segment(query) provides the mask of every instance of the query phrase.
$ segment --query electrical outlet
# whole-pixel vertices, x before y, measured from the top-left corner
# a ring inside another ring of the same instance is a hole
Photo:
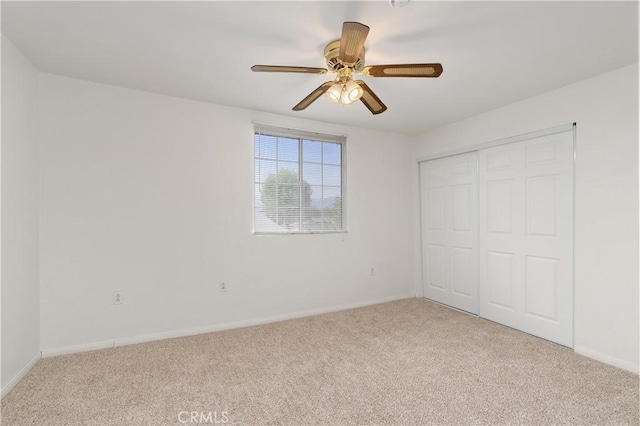
[[[375,274],[375,269],[372,267],[370,270],[370,276],[374,276]]]
[[[219,288],[220,292],[227,292],[227,286],[225,282],[220,282],[219,284]]]
[[[114,292],[113,293],[113,304],[115,305],[122,304],[123,302],[123,292],[116,291]]]

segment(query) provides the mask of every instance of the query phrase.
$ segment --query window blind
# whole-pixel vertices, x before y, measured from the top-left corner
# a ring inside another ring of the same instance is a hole
[[[345,201],[344,150],[346,138],[342,136],[323,134],[256,124],[254,128],[254,233],[307,233],[340,232],[345,230]]]

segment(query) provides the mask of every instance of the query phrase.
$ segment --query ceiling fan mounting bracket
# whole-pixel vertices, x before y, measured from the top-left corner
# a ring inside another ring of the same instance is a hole
[[[349,68],[353,72],[360,72],[364,67],[364,47],[355,63],[345,63],[339,59],[340,47],[340,40],[336,40],[331,42],[325,47],[324,54],[329,72],[337,72],[344,68]]]

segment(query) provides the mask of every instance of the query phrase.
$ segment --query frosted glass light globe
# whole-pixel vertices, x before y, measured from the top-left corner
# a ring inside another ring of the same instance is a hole
[[[326,97],[330,102],[335,103],[339,103],[341,99],[342,86],[340,84],[336,83],[329,88],[325,94]]]

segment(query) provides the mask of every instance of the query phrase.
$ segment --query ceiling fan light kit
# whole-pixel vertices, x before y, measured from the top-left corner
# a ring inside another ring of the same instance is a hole
[[[330,102],[334,103],[338,103],[346,106],[351,105],[362,97],[363,93],[362,87],[352,80],[350,80],[345,83],[337,82],[332,85],[327,91],[325,95]]]
[[[353,80],[353,73],[360,74],[370,77],[427,77],[434,78],[439,76],[442,72],[442,67],[440,63],[422,64],[408,64],[364,66],[364,44],[369,31],[369,26],[356,22],[344,22],[341,39],[332,42],[327,45],[324,52],[327,68],[322,68],[291,66],[257,65],[252,66],[251,70],[255,72],[273,72],[322,74],[331,73],[336,74],[335,79],[324,83],[313,91],[293,108],[294,111],[300,111],[305,109],[323,94],[330,102],[342,105],[351,105],[359,100],[369,109],[372,114],[379,114],[388,109],[384,104],[362,80]]]

